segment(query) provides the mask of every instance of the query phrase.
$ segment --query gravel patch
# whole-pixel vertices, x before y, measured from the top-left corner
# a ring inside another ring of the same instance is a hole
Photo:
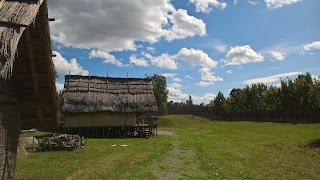
[[[157,131],[157,135],[169,136],[173,136],[176,134],[174,132],[159,130]]]

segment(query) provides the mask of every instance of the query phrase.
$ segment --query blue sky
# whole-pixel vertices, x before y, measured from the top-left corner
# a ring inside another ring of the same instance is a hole
[[[64,75],[69,73],[74,74],[119,77],[126,77],[127,72],[132,77],[145,77],[146,75],[161,74],[167,77],[167,84],[169,92],[169,100],[178,101],[185,101],[190,94],[196,103],[208,103],[221,90],[227,97],[232,88],[242,88],[247,84],[262,82],[275,85],[279,84],[279,79],[288,77],[293,78],[302,73],[309,72],[315,76],[320,75],[320,13],[320,1],[316,0],[177,0],[170,1],[162,0],[142,0],[138,1],[116,0],[57,0],[49,2],[49,16],[57,19],[50,24],[54,52],[57,56],[53,59],[59,76],[56,84],[59,90],[63,87]]]

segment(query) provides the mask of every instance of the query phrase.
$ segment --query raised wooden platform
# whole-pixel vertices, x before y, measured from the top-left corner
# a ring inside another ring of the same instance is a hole
[[[66,128],[64,129],[64,133],[75,134],[89,138],[148,138],[152,137],[157,136],[157,125],[139,124],[140,125],[130,126],[123,126],[103,127],[78,127]]]

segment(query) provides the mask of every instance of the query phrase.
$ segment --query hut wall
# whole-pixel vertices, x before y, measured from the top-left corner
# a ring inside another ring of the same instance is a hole
[[[122,126],[132,126],[136,124],[136,113],[127,113],[127,115],[123,113],[118,113],[102,112],[99,112],[95,113],[86,113],[70,114],[66,114],[64,120],[65,127],[103,127]]]
[[[17,151],[17,147],[19,138],[20,122],[20,109],[17,101],[15,95],[14,91],[10,83],[3,83],[0,78],[0,175],[1,179],[13,179],[14,177],[16,157]]]

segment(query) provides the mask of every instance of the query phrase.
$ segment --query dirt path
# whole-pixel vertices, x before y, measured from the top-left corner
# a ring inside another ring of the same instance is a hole
[[[159,130],[157,130],[157,135],[171,136],[174,136],[175,135],[174,132]]]
[[[164,159],[157,163],[155,168],[151,171],[157,180],[166,180],[181,179],[198,177],[197,175],[200,171],[198,167],[196,166],[194,162],[196,158],[196,153],[192,150],[185,150],[181,149],[181,144],[180,140],[177,137],[174,142],[173,140],[172,147],[172,148],[169,153]]]

